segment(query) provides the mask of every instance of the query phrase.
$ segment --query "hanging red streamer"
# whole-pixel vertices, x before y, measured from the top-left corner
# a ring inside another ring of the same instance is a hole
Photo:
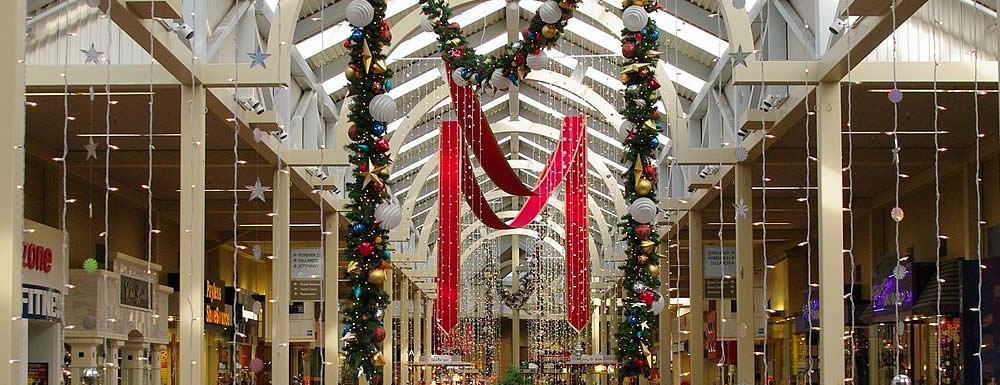
[[[582,150],[577,152],[570,168],[570,172],[566,175],[565,192],[565,216],[566,222],[565,231],[566,235],[565,240],[567,295],[567,307],[568,321],[579,333],[589,322],[590,280],[588,258],[588,241],[589,229],[587,215],[587,192],[586,137],[584,136],[581,146]]]
[[[439,177],[438,266],[438,298],[436,310],[441,327],[445,333],[451,333],[458,322],[458,288],[460,232],[460,184],[461,142],[458,121],[444,121],[441,128],[441,142]]]

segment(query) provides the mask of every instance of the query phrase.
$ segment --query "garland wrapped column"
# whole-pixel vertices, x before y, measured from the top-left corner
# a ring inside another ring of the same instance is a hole
[[[659,239],[656,229],[657,207],[656,187],[657,169],[655,162],[659,143],[658,135],[662,129],[656,106],[658,99],[656,91],[660,86],[653,71],[660,53],[655,50],[660,32],[649,14],[659,9],[655,3],[644,0],[624,0],[623,7],[622,55],[626,58],[621,80],[625,86],[625,104],[620,112],[625,118],[622,129],[627,135],[624,141],[624,163],[632,165],[624,174],[626,197],[630,203],[629,213],[622,218],[620,226],[626,244],[626,262],[620,267],[624,271],[623,286],[624,317],[618,325],[616,355],[620,366],[617,374],[624,384],[630,385],[640,376],[646,376],[653,384],[659,381],[659,373],[650,367],[652,353],[655,349],[659,314],[665,306],[665,298],[654,289],[660,287],[658,259],[656,255]]]
[[[344,383],[357,383],[358,368],[371,385],[383,384],[383,367],[387,359],[383,354],[383,342],[388,331],[383,324],[386,306],[390,305],[390,299],[383,288],[387,274],[391,274],[388,232],[401,222],[399,204],[388,200],[391,196],[385,183],[390,174],[389,143],[386,137],[386,124],[394,120],[397,114],[395,101],[387,93],[391,88],[391,72],[387,67],[382,49],[391,42],[390,25],[384,21],[386,0],[351,0],[346,9],[346,18],[353,27],[351,35],[343,44],[350,52],[350,60],[345,72],[349,84],[349,137],[353,142],[348,145],[355,180],[346,186],[349,202],[345,216],[351,223],[344,256],[348,263],[346,276],[351,293],[350,299],[344,308],[345,325],[342,336],[344,343]]]

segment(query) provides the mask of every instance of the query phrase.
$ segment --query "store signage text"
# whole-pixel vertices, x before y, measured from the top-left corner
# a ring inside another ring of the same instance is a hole
[[[23,284],[22,289],[22,318],[37,320],[45,320],[59,322],[62,318],[63,294],[57,290],[41,286],[29,284]]]
[[[210,305],[206,305],[205,312],[205,318],[206,322],[211,324],[223,326],[228,326],[232,325],[232,318],[231,314],[224,309],[217,308]]]
[[[206,281],[206,298],[213,302],[221,302],[223,299],[223,291],[222,286],[215,283],[211,281]]]
[[[47,247],[28,242],[23,242],[22,265],[23,269],[28,270],[33,270],[48,273],[52,271],[53,257],[53,251]]]

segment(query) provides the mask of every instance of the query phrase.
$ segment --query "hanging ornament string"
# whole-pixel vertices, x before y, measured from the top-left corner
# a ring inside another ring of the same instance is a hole
[[[386,92],[393,72],[385,66],[384,47],[391,43],[390,27],[385,21],[386,0],[351,0],[346,9],[346,18],[354,28],[344,47],[350,50],[350,62],[345,70],[349,76],[349,118],[351,125],[347,134],[353,142],[348,145],[355,181],[345,185],[349,201],[346,217],[352,224],[346,242],[347,276],[353,300],[343,308],[345,326],[344,331],[345,373],[354,373],[360,369],[370,384],[379,385],[383,383],[383,367],[389,358],[383,356],[383,343],[386,333],[383,321],[386,308],[392,301],[383,288],[387,275],[391,273],[388,231],[399,225],[401,220],[398,203],[390,201],[391,195],[386,184],[391,164],[389,142],[386,136],[386,123],[395,120],[397,113],[395,100]]]
[[[760,123],[760,128],[766,134],[761,137],[761,220],[760,224],[761,230],[761,251],[763,267],[761,280],[762,288],[761,309],[764,322],[761,326],[763,332],[761,357],[762,371],[765,375],[761,376],[761,385],[767,385],[769,369],[768,346],[769,317],[773,312],[768,295],[768,272],[771,268],[768,254],[767,189],[769,179],[767,171],[767,143],[768,137],[765,118],[762,113]],[[761,41],[758,47],[767,47],[770,23],[770,6],[761,11],[762,23]],[[767,60],[761,60],[760,65],[760,105],[768,96],[764,64]]]
[[[232,153],[233,157],[232,170],[232,279],[232,285],[234,289],[233,302],[234,313],[239,308],[240,288],[238,281],[238,254],[240,249],[238,232],[239,226],[238,218],[239,210],[239,186],[238,181],[240,160],[239,155],[239,139],[240,123],[238,119],[238,109],[234,109],[232,118],[233,136],[233,142]],[[234,322],[230,325],[233,329],[229,364],[231,368],[236,368],[239,345],[238,340],[241,335],[236,321],[239,317],[233,317]],[[233,60],[233,94],[239,101],[241,90],[239,83],[240,76],[239,69],[239,60]],[[233,39],[234,58],[240,57],[240,27],[234,28]],[[252,67],[260,62],[260,66],[264,66],[260,49],[256,48],[255,55],[250,55]],[[231,380],[236,381],[235,370]]]
[[[982,180],[981,171],[982,167],[981,148],[981,141],[985,136],[980,127],[980,99],[986,92],[980,90],[979,56],[980,42],[978,23],[974,15],[972,24],[973,36],[973,45],[972,58],[974,65],[974,87],[973,92],[974,116],[974,124],[976,135],[975,141],[976,155],[976,170],[975,174],[976,194],[976,211],[977,215],[976,230],[976,256],[979,267],[977,271],[977,298],[974,310],[977,316],[978,337],[973,341],[969,341],[976,344],[976,353],[972,353],[977,358],[978,380],[973,379],[972,383],[985,383],[982,352],[985,344],[983,340],[982,305],[983,272],[986,268],[983,262],[982,233],[983,228],[986,224],[982,215]],[[895,8],[893,8],[893,18],[895,23]],[[973,4],[973,13],[977,7]]]
[[[942,385],[946,372],[942,365],[942,347],[944,340],[942,333],[942,326],[943,318],[941,314],[941,307],[942,289],[945,282],[941,274],[941,254],[943,238],[941,233],[940,210],[941,193],[940,178],[940,157],[941,149],[939,137],[939,117],[942,107],[939,100],[938,83],[939,60],[938,53],[937,28],[931,28],[931,53],[934,59],[933,80],[933,92],[934,114],[933,123],[935,152],[934,153],[934,178],[935,200],[934,204],[935,228],[935,279],[937,283],[937,289],[935,295],[935,315],[934,322],[936,341],[934,348],[936,372],[935,376],[937,385]],[[938,7],[931,6],[932,20],[937,20]]]
[[[853,121],[853,74],[849,71],[847,75],[847,120],[846,124],[848,145],[847,150],[847,162],[842,171],[847,171],[847,209],[846,209],[848,232],[846,253],[849,260],[849,292],[846,296],[848,301],[849,329],[847,333],[849,340],[849,367],[848,378],[844,381],[852,385],[857,384],[857,357],[858,351],[857,343],[855,289],[857,268],[854,250],[855,246],[854,201],[855,192],[853,164],[854,160]],[[852,35],[853,26],[849,18],[844,26],[845,38],[849,46],[853,46]],[[852,68],[852,53],[849,49],[846,57],[848,68]],[[851,14],[851,4],[847,5],[847,15]]]
[[[658,312],[653,311],[652,304],[663,295],[655,290],[661,286],[658,275],[651,274],[648,265],[658,263],[655,258],[660,238],[654,226],[658,215],[656,186],[657,170],[655,161],[659,143],[658,135],[662,128],[655,105],[659,99],[655,91],[660,87],[653,70],[660,53],[656,49],[660,30],[649,14],[659,9],[657,3],[637,0],[626,0],[623,4],[622,54],[625,58],[621,80],[625,86],[624,105],[620,112],[626,119],[623,130],[627,135],[624,141],[623,163],[633,165],[622,175],[625,182],[625,197],[630,203],[629,211],[620,223],[624,239],[627,243],[625,264],[620,268],[624,271],[623,284],[625,316],[618,326],[616,355],[619,363],[618,376],[627,385],[636,380],[640,375],[652,380],[658,378],[658,372],[652,369],[652,348],[658,334]]]
[[[497,56],[489,56],[477,54],[467,41],[459,24],[451,21],[453,12],[448,4],[448,0],[420,0],[425,17],[421,21],[421,29],[425,32],[434,32],[438,39],[438,50],[452,70],[450,76],[460,86],[469,86],[482,89],[485,81],[490,88],[503,91],[512,86],[516,87],[532,69],[542,69],[547,63],[543,50],[556,45],[579,0],[545,1],[539,7],[529,26],[522,31],[522,40],[510,43],[500,49],[501,54]]]

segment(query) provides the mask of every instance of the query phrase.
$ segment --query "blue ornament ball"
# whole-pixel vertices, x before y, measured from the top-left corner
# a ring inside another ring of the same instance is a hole
[[[391,259],[391,251],[387,249],[384,249],[383,252],[383,258],[389,260],[387,259]]]
[[[373,125],[372,132],[375,136],[379,136],[383,135],[386,131],[386,127],[384,123],[380,122],[377,122]]]
[[[355,286],[353,290],[354,297],[357,299],[358,298],[360,298],[362,291],[361,287],[359,286]]]
[[[638,317],[637,317],[633,315],[629,315],[627,316],[626,317],[626,321],[629,325],[634,326],[638,324]]]
[[[358,147],[361,152],[366,153],[370,152],[371,151],[371,147],[369,145],[365,144],[359,144]]]
[[[657,40],[659,37],[659,31],[656,29],[654,29],[654,30],[650,32],[649,37],[653,40]]]
[[[659,146],[660,143],[658,138],[655,136],[651,137],[650,137],[648,141],[648,145],[655,148],[655,147]]]
[[[353,329],[353,325],[351,324],[346,324],[343,329],[343,334],[345,334],[351,332]]]
[[[393,83],[391,79],[387,79],[384,84],[384,88],[386,92],[390,91],[393,87]]]
[[[354,223],[351,228],[351,230],[352,234],[356,236],[361,235],[367,232],[368,227],[365,223],[357,222],[359,223]]]
[[[528,33],[528,39],[530,40],[534,40],[536,37],[536,33],[532,31]]]
[[[646,28],[642,28],[640,32],[643,35],[647,35],[648,33],[648,29]]]
[[[628,234],[632,234],[634,230],[635,229],[631,226],[627,226],[625,229],[626,233]]]
[[[360,29],[354,29],[351,35],[351,39],[356,42],[361,42],[364,38],[364,32]]]

